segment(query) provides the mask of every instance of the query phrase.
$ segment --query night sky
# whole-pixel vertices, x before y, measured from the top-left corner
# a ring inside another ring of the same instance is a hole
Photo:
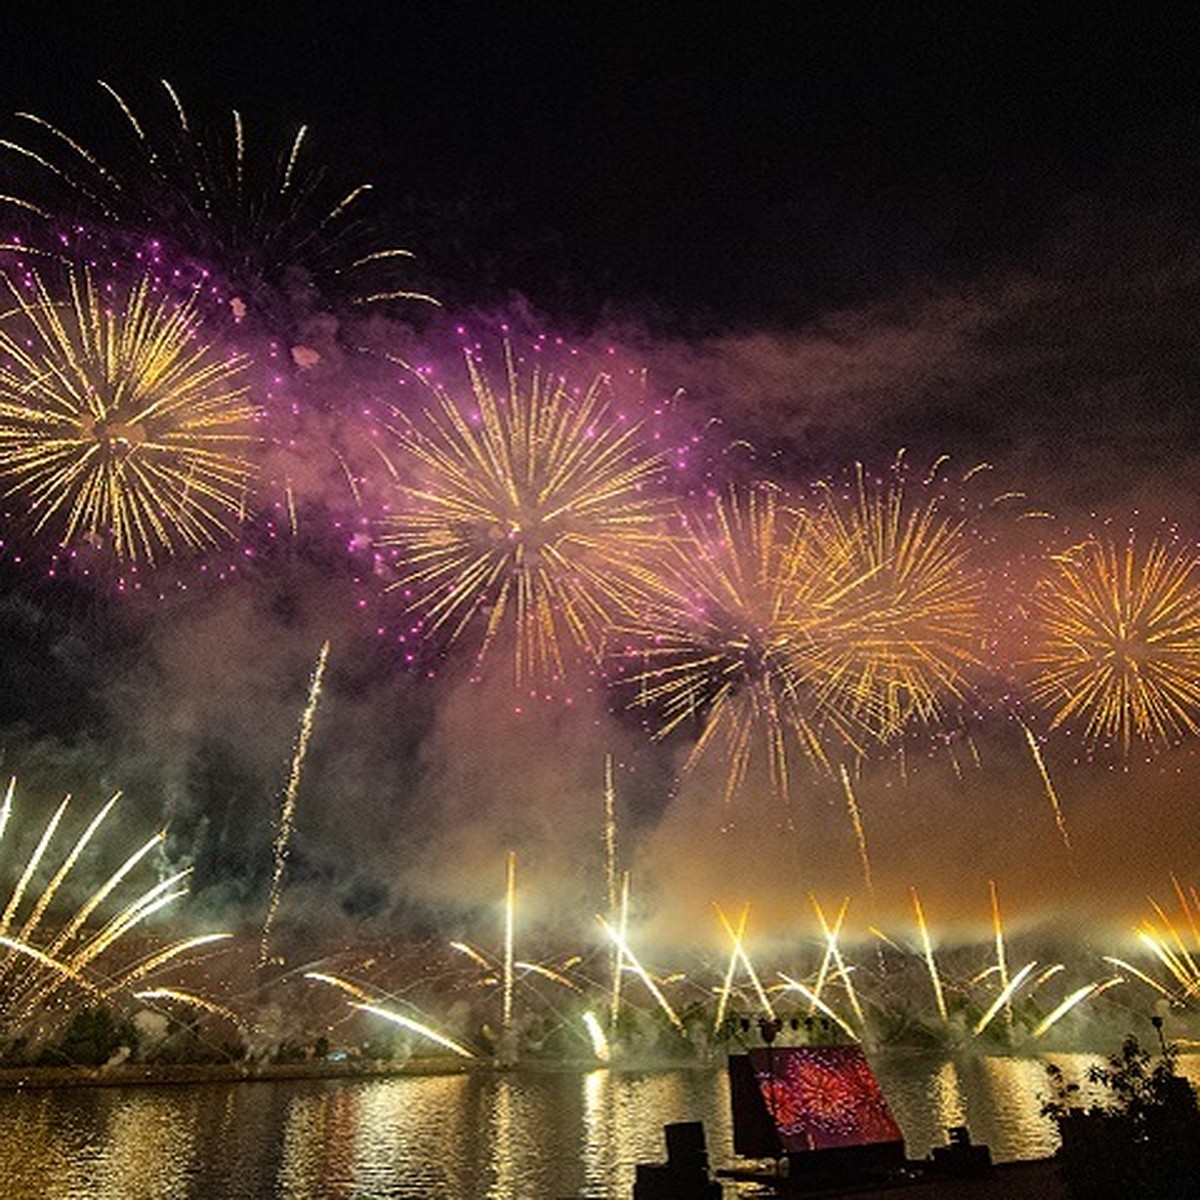
[[[1197,312],[1200,282],[1195,21],[1175,26],[1130,6],[1095,5],[1090,17],[930,4],[879,15],[870,5],[547,4],[336,6],[269,16],[265,6],[162,3],[61,17],[31,10],[9,20],[0,90],[0,138],[25,138],[18,110],[43,116],[104,156],[121,146],[121,119],[94,80],[110,81],[139,115],[167,112],[159,78],[170,80],[198,122],[240,110],[252,135],[282,146],[300,122],[335,180],[372,180],[378,227],[417,254],[410,282],[443,300],[443,313],[394,311],[367,327],[343,318],[321,372],[293,385],[332,423],[338,394],[382,384],[349,348],[367,341],[437,358],[458,321],[495,338],[499,324],[619,352],[724,453],[731,474],[803,485],[863,462],[882,469],[903,449],[914,464],[990,462],[994,491],[1023,490],[1059,539],[1105,528],[1200,537]],[[168,859],[195,866],[195,913],[254,924],[269,874],[271,827],[313,661],[330,638],[330,671],[299,801],[286,919],[348,930],[467,920],[501,888],[504,849],[517,848],[540,921],[571,911],[572,935],[591,929],[600,891],[603,756],[615,757],[624,854],[647,917],[665,934],[707,926],[710,901],[756,900],[767,923],[792,920],[806,893],[855,894],[884,921],[917,885],[943,924],[986,922],[988,878],[1028,920],[1126,929],[1175,874],[1197,879],[1196,739],[1159,754],[1085,760],[1077,739],[1038,730],[1076,845],[1067,857],[1020,731],[985,704],[973,737],[979,763],[935,734],[863,766],[857,789],[877,877],[875,900],[865,899],[839,784],[807,779],[787,812],[761,795],[725,810],[711,774],[676,778],[686,744],[657,745],[594,684],[571,698],[515,698],[503,677],[476,683],[452,660],[428,681],[358,619],[333,538],[320,531],[326,467],[312,466],[304,536],[228,588],[199,588],[161,603],[115,598],[97,584],[50,582],[10,553],[3,566],[0,746],[28,822],[70,790],[89,805],[125,788],[129,834],[169,821]],[[7,157],[4,190],[18,191],[30,167]]]

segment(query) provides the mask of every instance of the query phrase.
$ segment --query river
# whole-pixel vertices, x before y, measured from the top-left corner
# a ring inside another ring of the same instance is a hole
[[[725,1164],[733,1154],[727,1080],[720,1066],[639,1071],[540,1069],[346,1079],[33,1089],[0,1091],[0,1196],[5,1200],[541,1200],[580,1197],[630,1197],[637,1162],[664,1158],[662,1124],[682,1120],[704,1121],[713,1166]],[[1044,1059],[992,1056],[952,1058],[877,1055],[872,1062],[914,1158],[945,1141],[945,1127],[965,1122],[998,1160],[1046,1156],[1056,1145],[1053,1126],[1038,1112],[1047,1088]],[[1099,1059],[1081,1054],[1051,1056],[1074,1077]],[[1195,1079],[1200,1062],[1193,1057],[1181,1065]]]

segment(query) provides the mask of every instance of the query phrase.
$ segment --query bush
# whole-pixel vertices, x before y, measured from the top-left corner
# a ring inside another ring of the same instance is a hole
[[[1108,1100],[1085,1108],[1077,1103],[1078,1085],[1067,1081],[1058,1066],[1047,1067],[1055,1096],[1043,1105],[1043,1113],[1056,1121],[1062,1142],[1058,1155],[1060,1172],[1070,1196],[1083,1200],[1126,1200],[1137,1197],[1159,1200],[1183,1200],[1195,1197],[1200,1170],[1200,1109],[1194,1087],[1176,1072],[1176,1051],[1167,1047],[1155,1064],[1134,1036],[1128,1036],[1119,1053],[1109,1058],[1105,1065],[1089,1068],[1087,1080],[1107,1090]]]
[[[91,1007],[77,1011],[57,1044],[44,1050],[39,1059],[40,1065],[80,1065],[92,1067],[102,1066],[114,1058],[123,1047],[131,1052],[137,1049],[138,1040],[136,1031],[130,1022],[119,1018],[106,1006]]]

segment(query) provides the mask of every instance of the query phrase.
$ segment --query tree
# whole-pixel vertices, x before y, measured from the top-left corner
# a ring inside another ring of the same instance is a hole
[[[1068,1082],[1060,1068],[1053,1065],[1046,1067],[1055,1093],[1041,1110],[1056,1121],[1062,1141],[1058,1156],[1062,1177],[1070,1195],[1081,1200],[1131,1200],[1135,1198],[1178,1200],[1194,1197],[1200,1172],[1200,1109],[1194,1087],[1176,1072],[1176,1050],[1167,1046],[1156,1063],[1131,1034],[1105,1065],[1088,1068],[1087,1081],[1106,1090],[1108,1099],[1085,1108],[1078,1103],[1079,1084]]]

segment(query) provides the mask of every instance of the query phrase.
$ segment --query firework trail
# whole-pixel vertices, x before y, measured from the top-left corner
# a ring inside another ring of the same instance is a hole
[[[0,1006],[11,1029],[20,1029],[35,1018],[44,1023],[47,1017],[69,1015],[72,1004],[61,993],[70,986],[100,1000],[126,992],[132,984],[201,947],[229,938],[227,934],[202,934],[151,951],[138,960],[115,967],[104,956],[142,922],[187,893],[180,885],[187,871],[166,878],[128,902],[97,929],[87,932],[88,920],[140,862],[164,840],[161,832],[144,844],[93,891],[62,927],[48,936],[43,932],[48,911],[70,878],[84,852],[111,814],[120,796],[115,794],[85,826],[22,920],[20,912],[30,893],[30,885],[48,855],[70,799],[62,801],[47,823],[14,884],[0,920],[0,946],[6,951],[0,963]],[[11,782],[0,811],[0,835],[9,821],[16,780]]]
[[[609,1022],[611,1031],[616,1029],[620,1012],[622,991],[624,948],[627,942],[630,889],[630,875],[627,870],[623,875],[621,888],[620,903],[615,925],[610,920],[610,926],[616,929],[617,933],[612,939],[614,951],[611,966],[612,971],[609,1010]]]
[[[610,379],[600,375],[582,392],[535,369],[523,382],[510,345],[506,349],[506,390],[497,394],[482,367],[468,353],[466,360],[471,396],[463,399],[436,385],[427,409],[397,429],[398,509],[385,520],[380,544],[397,547],[403,561],[395,589],[401,591],[429,634],[444,633],[453,643],[476,629],[477,660],[482,663],[503,630],[513,638],[515,679],[561,677],[571,646],[593,664],[600,660],[605,637],[617,615],[626,614],[646,584],[648,556],[662,549],[665,505],[656,498],[665,462],[651,450],[643,426],[625,420],[612,404]]]
[[[948,1020],[948,1015],[941,978],[937,968],[925,915],[915,886],[910,891],[921,939],[925,960],[933,989],[938,1010],[944,1024]]]
[[[818,1010],[824,1014],[842,1029],[852,1041],[859,1041],[859,1036],[852,1026],[838,1014],[812,990],[785,973],[779,972],[779,976],[789,989],[797,991],[800,995],[810,1003],[810,1011]]]
[[[1057,794],[1050,777],[1036,739],[1030,728],[1017,718],[1017,722],[1023,731],[1032,756],[1041,778],[1052,809],[1057,829],[1068,855],[1072,862],[1072,847],[1063,811]]]
[[[1157,540],[1139,554],[1131,536],[1123,550],[1112,543],[1093,538],[1056,557],[1052,569],[1035,587],[1031,697],[1053,713],[1051,728],[1078,722],[1088,744],[1117,748],[1126,755],[1135,739],[1157,750],[1200,732],[1200,557],[1189,551],[1173,551]]]
[[[989,880],[989,889],[998,975],[1003,993],[1008,990],[1009,980],[1003,928],[997,886],[994,880]],[[1006,1002],[1005,1008],[1006,1018],[1010,1025],[1012,1021],[1012,1006]]]
[[[770,1000],[746,951],[743,939],[749,913],[749,904],[743,907],[736,931],[726,915],[719,905],[715,905],[720,920],[733,945],[729,964],[714,1021],[714,1029],[719,1029],[724,1017],[725,1008],[727,1004],[737,963],[741,963],[753,986],[759,1002],[768,1018],[774,1020],[776,1015]]]
[[[1069,995],[1034,1028],[1031,1036],[1035,1039],[1040,1038],[1064,1016],[1086,999],[1097,996],[1115,986],[1124,982],[1123,977],[1117,976],[1104,981],[1096,981],[1080,988]]]
[[[270,933],[280,901],[282,880],[290,843],[301,771],[313,725],[329,651],[331,644],[327,641],[322,645],[310,682],[307,702],[303,712],[292,760],[288,782],[280,812],[275,840],[273,846],[273,870],[266,911],[260,939],[259,968],[267,964]]]
[[[506,858],[506,879],[504,935],[502,1022],[502,1027],[506,1034],[511,1032],[513,1011],[515,912],[516,904],[516,853],[510,850]]]
[[[465,1058],[473,1059],[477,1056],[465,1047],[428,1026],[396,1012],[371,1004],[355,1002],[352,1007],[379,1017],[427,1038]]]
[[[355,983],[331,974],[320,972],[306,972],[303,977],[327,984],[351,996],[351,1007],[380,1017],[394,1024],[425,1037],[465,1058],[472,1059],[476,1057],[470,1050],[429,1026],[392,1010],[381,1007],[368,990]]]
[[[110,163],[47,120],[29,112],[16,114],[33,138],[29,145],[5,138],[0,147],[30,170],[30,195],[0,198],[50,222],[65,213],[84,223],[171,240],[176,246],[217,266],[242,293],[237,303],[304,305],[307,290],[361,304],[398,299],[437,303],[432,297],[399,287],[396,270],[414,257],[410,251],[381,244],[371,223],[360,214],[373,186],[362,182],[341,193],[326,188],[327,169],[307,163],[308,127],[301,125],[289,141],[276,150],[257,146],[236,109],[224,129],[195,126],[175,89],[163,80],[168,102],[166,120],[140,118],[122,96],[102,80],[100,86],[118,108],[131,139],[129,151]]]
[[[623,932],[615,929],[605,919],[597,917],[599,922],[606,935],[618,946],[624,959],[646,986],[670,1022],[683,1037],[687,1037],[686,1028],[661,990],[630,948]]]
[[[258,412],[241,380],[247,361],[240,355],[219,355],[212,344],[203,342],[194,299],[182,302],[154,293],[148,275],[130,289],[98,284],[89,270],[69,272],[65,298],[54,296],[39,276],[31,273],[21,282],[6,274],[2,282],[15,306],[0,319],[0,473],[8,494],[26,498],[35,534],[49,529],[63,547],[84,541],[109,545],[117,559],[154,561],[158,555],[209,547],[230,536],[254,470],[246,457]]]
[[[973,1030],[977,1036],[984,1032],[999,1011],[1003,1008],[1007,1013],[1011,1013],[1011,999],[1037,964],[1034,960],[1022,967],[1012,979],[1005,981],[1000,992],[980,1018]]]
[[[615,811],[615,795],[611,754],[606,754],[605,759],[604,817],[604,831],[605,873],[609,921],[616,922],[619,897],[617,862],[617,827]]]
[[[845,764],[840,764],[840,776],[855,837],[863,873],[864,884],[869,897],[874,898],[874,887],[870,860],[860,811]]]
[[[849,896],[844,899],[834,924],[830,926],[816,895],[809,895],[827,945],[813,995],[819,998],[827,980],[830,962],[836,966],[837,973],[847,991],[847,997],[860,1024],[866,1023],[850,973],[846,966],[837,941],[850,903]]]

